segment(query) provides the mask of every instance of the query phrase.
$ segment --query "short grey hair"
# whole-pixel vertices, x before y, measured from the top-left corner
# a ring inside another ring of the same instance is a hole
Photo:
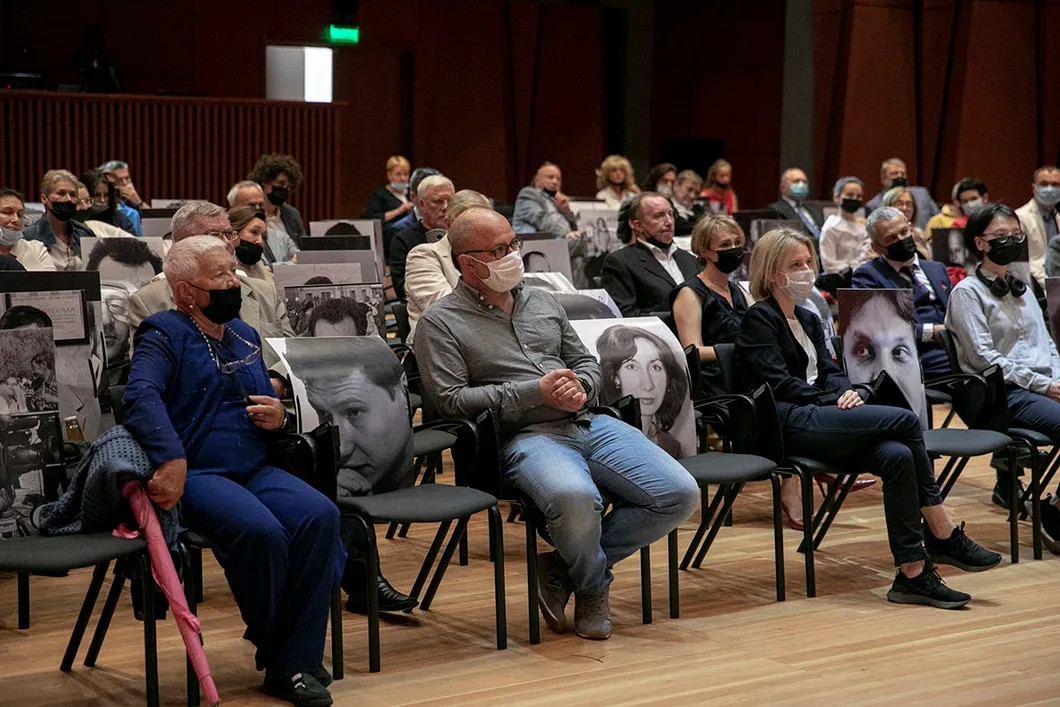
[[[474,207],[480,207],[490,209],[494,208],[491,201],[484,195],[477,191],[469,189],[464,189],[457,192],[450,198],[445,212],[445,216],[450,222],[454,220],[465,211]]]
[[[264,191],[260,184],[251,180],[243,180],[233,185],[227,194],[226,199],[229,207],[235,207],[239,190],[246,188],[254,188],[261,192],[264,199]]]
[[[452,181],[443,175],[439,174],[427,176],[420,181],[417,188],[416,196],[421,198],[425,196],[427,191],[434,187],[443,186],[447,186],[455,191],[455,188]]]
[[[852,183],[862,187],[863,189],[863,183],[859,178],[851,176],[839,178],[835,184],[833,190],[833,196],[839,196],[845,186]]]
[[[904,214],[896,208],[892,206],[882,206],[872,211],[866,220],[865,227],[868,236],[874,243],[878,243],[877,228],[879,224],[900,218],[905,219]]]
[[[176,242],[170,249],[164,261],[164,275],[171,289],[180,281],[189,282],[199,275],[200,263],[203,256],[216,250],[223,250],[227,253],[227,246],[222,240],[212,236],[202,235],[193,235]]]
[[[675,183],[681,183],[687,181],[695,182],[701,184],[703,183],[703,177],[693,170],[691,169],[687,169],[680,172],[676,175]]]
[[[111,160],[102,164],[98,169],[105,173],[108,173],[118,169],[128,169],[129,167],[128,163],[120,160]]]
[[[221,216],[227,217],[226,212],[222,207],[207,201],[190,201],[179,208],[172,217],[170,230],[172,234],[174,243],[190,236],[203,235],[195,232],[194,223],[204,218],[211,218]]]

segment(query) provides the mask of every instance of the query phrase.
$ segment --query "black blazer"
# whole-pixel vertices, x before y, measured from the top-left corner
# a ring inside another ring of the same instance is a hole
[[[306,234],[305,226],[301,215],[298,209],[291,205],[284,203],[279,208],[279,214],[288,234],[294,242],[296,246],[300,246],[300,238]]]
[[[675,246],[674,257],[683,276],[680,282],[674,283],[670,275],[650,250],[638,241],[606,255],[602,268],[602,284],[626,317],[646,316],[658,312],[670,312],[670,293],[683,282],[700,271],[701,267],[693,255]]]
[[[771,297],[752,306],[744,316],[735,343],[734,355],[737,384],[741,390],[751,390],[763,383],[768,383],[777,402],[801,405],[834,405],[842,393],[852,388],[849,379],[834,361],[825,344],[824,334],[818,318],[812,313],[800,307],[795,308],[796,317],[814,345],[817,353],[817,379],[812,385],[807,382],[805,374],[809,358],[793,335],[785,316],[775,299]]]
[[[780,219],[786,220],[790,220],[802,223],[798,215],[790,204],[782,198],[767,205],[766,209],[771,211],[777,215]],[[820,229],[823,225],[825,219],[822,211],[818,206],[804,202],[803,207],[809,214],[816,226]]]
[[[403,202],[384,186],[372,191],[361,215],[361,219],[378,219],[383,220],[385,213],[401,206]],[[393,220],[389,222],[384,221],[384,226],[389,225]]]

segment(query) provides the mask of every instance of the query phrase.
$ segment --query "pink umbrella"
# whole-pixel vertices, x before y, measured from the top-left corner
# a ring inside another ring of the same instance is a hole
[[[162,534],[161,528],[152,503],[144,490],[141,482],[131,480],[123,488],[123,495],[128,501],[147,543],[154,579],[167,598],[182,636],[188,655],[197,675],[207,703],[212,706],[220,704],[220,697],[211,675],[204,649],[199,639],[200,627],[199,620],[188,608],[173,561]],[[114,531],[118,536],[124,528]]]

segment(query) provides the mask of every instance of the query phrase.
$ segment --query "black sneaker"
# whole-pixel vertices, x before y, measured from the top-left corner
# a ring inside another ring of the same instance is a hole
[[[971,595],[948,588],[931,562],[927,562],[923,571],[916,578],[909,578],[899,570],[891,587],[886,596],[889,602],[904,604],[922,604],[945,609],[959,609],[971,600]]]
[[[1060,555],[1060,510],[1057,506],[1054,498],[1050,495],[1040,503],[1041,523],[1041,527],[1043,542],[1050,552],[1054,554]]]
[[[266,672],[263,690],[271,696],[290,702],[297,707],[328,707],[334,703],[328,689],[322,685],[311,675],[307,673],[296,673],[292,675],[285,675]]]
[[[929,528],[925,527],[925,546],[933,563],[951,565],[968,572],[981,572],[992,568],[1000,564],[1002,556],[998,553],[984,549],[967,536],[964,531],[964,521],[960,526],[956,527],[948,539],[942,540],[936,538]]]
[[[321,666],[320,668],[311,672],[310,675],[325,688],[331,685],[333,681],[333,677],[327,669]]]

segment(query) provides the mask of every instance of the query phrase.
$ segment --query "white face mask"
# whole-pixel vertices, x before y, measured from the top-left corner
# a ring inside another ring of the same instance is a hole
[[[673,188],[669,184],[665,183],[661,183],[657,186],[656,191],[663,196],[669,198],[673,196]]]
[[[495,291],[501,293],[509,291],[521,282],[524,274],[523,262],[518,251],[512,251],[502,258],[486,263],[472,257],[474,261],[486,266],[489,271],[489,275],[481,280],[486,286]]]
[[[799,270],[801,271],[791,272],[786,274],[786,283],[778,288],[783,293],[795,301],[799,302],[809,297],[813,290],[816,279],[815,273],[810,270]]]
[[[0,246],[2,246],[10,248],[17,244],[22,237],[22,232],[9,230],[5,228],[0,227]]]
[[[960,209],[964,215],[969,216],[978,208],[983,205],[982,199],[975,199],[961,204]]]

